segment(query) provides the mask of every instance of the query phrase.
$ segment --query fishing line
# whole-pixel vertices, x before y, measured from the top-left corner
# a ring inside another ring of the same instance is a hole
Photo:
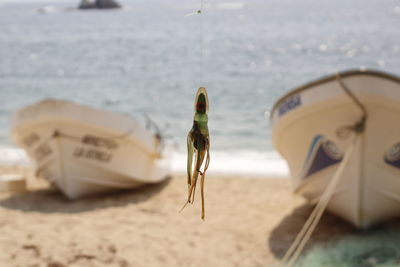
[[[187,139],[187,149],[188,153],[187,164],[187,172],[188,198],[181,211],[190,203],[194,203],[196,187],[198,179],[200,178],[201,194],[201,207],[202,205],[201,219],[205,220],[205,209],[204,186],[205,174],[208,168],[210,160],[209,150],[210,146],[210,140],[208,126],[208,115],[207,115],[209,103],[206,88],[202,86],[199,86],[196,94],[194,107],[195,113],[193,120],[193,125],[188,134]],[[205,55],[204,41],[203,18],[199,17],[199,41],[198,45],[200,57],[198,61],[199,73],[198,77],[200,85],[203,80],[204,59]],[[200,7],[195,14],[202,16],[204,11],[204,0],[200,0]],[[203,165],[204,167],[203,171],[200,170]]]
[[[205,49],[204,30],[203,12],[204,8],[204,0],[201,0],[201,4],[200,8],[197,12],[200,16],[200,34],[199,32],[200,38],[200,62],[199,66],[200,68],[199,75],[200,83],[199,81],[199,86],[202,86],[201,82],[203,81],[203,73],[204,65]]]
[[[196,11],[186,15],[184,16],[186,17],[194,15],[198,15],[200,16],[199,20],[199,27],[198,31],[199,35],[199,54],[198,73],[198,82],[199,86],[197,87],[203,87],[202,82],[204,77],[203,72],[204,66],[205,48],[204,27],[204,21],[203,17],[204,11],[204,0],[200,0],[200,8]]]

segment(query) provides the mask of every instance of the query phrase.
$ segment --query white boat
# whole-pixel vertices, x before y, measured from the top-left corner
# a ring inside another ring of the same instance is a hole
[[[12,138],[15,143],[25,149],[35,166],[36,174],[47,179],[62,191],[68,198],[73,199],[101,192],[125,188],[131,188],[150,183],[157,183],[167,178],[169,174],[169,159],[161,154],[161,140],[143,127],[135,120],[129,116],[105,111],[67,101],[49,99],[31,105],[18,110],[14,115],[12,121]]]
[[[333,75],[307,84],[291,91],[276,102],[270,114],[272,126],[272,138],[274,146],[287,161],[294,187],[294,191],[314,203],[319,200],[325,189],[339,167],[343,163],[344,168],[327,206],[328,210],[360,228],[366,228],[378,223],[400,216],[400,78],[386,73],[364,70],[353,70]],[[347,162],[343,162],[344,156],[351,145],[353,149]]]

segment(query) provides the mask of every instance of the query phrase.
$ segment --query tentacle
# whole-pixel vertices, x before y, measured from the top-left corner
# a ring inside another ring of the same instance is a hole
[[[200,170],[202,163],[204,159],[204,150],[201,149],[200,151],[196,150],[197,154],[196,152],[195,169],[193,175],[193,189],[191,193],[192,197],[191,199],[191,203],[193,203],[194,202],[196,185],[197,185],[198,175],[201,174]],[[200,148],[202,147],[201,145]],[[200,142],[202,142],[201,140]]]
[[[205,174],[201,175],[201,198],[202,208],[202,212],[201,219],[204,220],[205,218],[205,206],[204,189],[204,185],[205,175],[203,175]]]
[[[203,172],[205,176],[205,173],[207,170],[209,166],[210,160],[210,155],[209,151],[210,147],[210,142],[208,137],[206,140],[206,155],[207,153],[206,158],[205,167]]]
[[[204,221],[205,217],[205,197],[204,187],[205,175],[209,165],[210,161],[210,155],[209,151],[210,145],[209,139],[207,137],[205,144],[206,148],[205,153],[207,154],[206,156],[206,160],[204,170],[202,174],[201,175],[201,192],[202,210],[202,215],[201,217]]]
[[[187,160],[187,178],[188,188],[190,188],[192,180],[192,174],[193,158],[194,148],[193,143],[193,139],[192,130],[191,130],[188,135],[187,138],[187,151],[188,155]]]
[[[192,189],[189,197],[190,199],[190,203],[193,204],[194,202],[196,189],[198,176],[198,172],[197,171],[195,175],[194,173],[195,179],[195,181],[194,181]]]

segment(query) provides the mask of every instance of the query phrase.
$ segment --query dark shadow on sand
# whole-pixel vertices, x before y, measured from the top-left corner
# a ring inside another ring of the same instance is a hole
[[[377,232],[382,232],[388,229],[400,229],[400,219],[395,219],[375,226],[366,230],[357,229],[353,225],[334,215],[326,211],[325,211],[321,219],[306,246],[305,251],[309,249],[316,244],[323,244],[327,242],[339,240],[342,238],[350,236],[367,236],[372,235]],[[307,204],[305,204],[295,209],[294,209],[292,213],[283,218],[281,222],[272,232],[267,242],[276,259],[282,259],[284,255],[298,234],[313,210],[314,206]]]
[[[305,223],[312,211],[314,207],[313,205],[305,204],[295,209],[294,209],[292,213],[283,218],[281,222],[272,232],[269,238],[268,243],[271,251],[277,259],[282,259],[285,253],[288,249]],[[306,250],[316,243],[330,241],[352,233],[356,233],[360,231],[349,223],[335,216],[328,212],[324,212],[322,217],[306,246]]]
[[[99,209],[103,209],[113,207],[120,207],[142,202],[147,200],[160,192],[168,185],[172,178],[170,177],[160,183],[145,185],[141,187],[133,189],[110,192],[75,200],[69,200],[59,191],[53,188],[44,189],[35,191],[11,195],[4,199],[0,200],[0,206],[9,209],[13,209],[28,212],[55,213],[79,213]]]

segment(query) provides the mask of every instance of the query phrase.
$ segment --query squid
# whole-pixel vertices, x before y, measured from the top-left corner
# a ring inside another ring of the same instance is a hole
[[[207,93],[205,87],[200,87],[197,92],[195,100],[195,113],[192,127],[187,136],[187,150],[188,154],[187,163],[187,173],[188,195],[187,203],[182,207],[182,211],[188,203],[193,204],[194,200],[197,181],[200,176],[202,214],[200,219],[205,220],[204,187],[205,175],[210,162],[210,140],[208,126],[208,109],[209,105]],[[202,165],[204,165],[202,171],[201,169]]]

